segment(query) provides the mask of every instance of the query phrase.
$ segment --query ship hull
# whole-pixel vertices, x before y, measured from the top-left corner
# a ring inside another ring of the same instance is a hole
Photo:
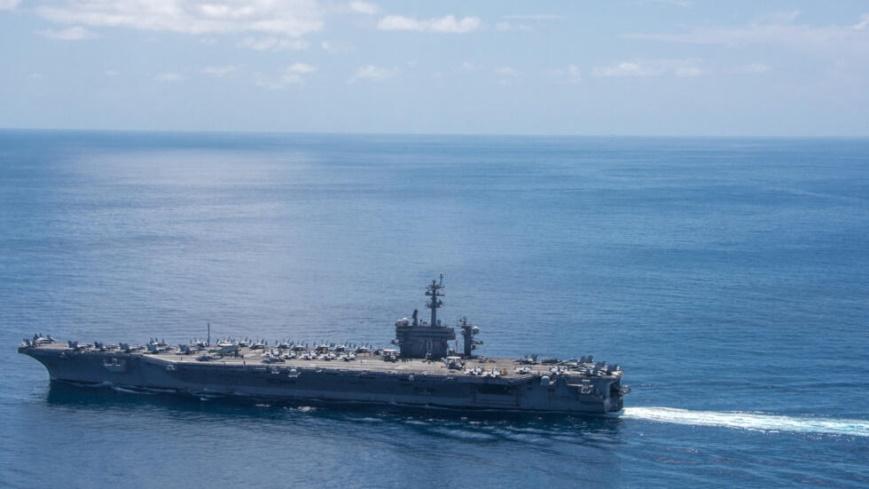
[[[581,389],[566,378],[543,382],[538,377],[490,378],[474,377],[457,372],[453,375],[428,375],[424,373],[388,372],[359,369],[351,371],[331,366],[292,367],[284,365],[245,364],[236,362],[180,363],[141,353],[106,352],[51,348],[28,347],[18,350],[41,362],[46,367],[53,382],[108,386],[135,391],[159,392],[203,398],[228,397],[294,403],[316,403],[346,405],[385,405],[411,408],[521,413],[548,413],[615,416],[623,409],[618,380],[603,378],[590,379]]]

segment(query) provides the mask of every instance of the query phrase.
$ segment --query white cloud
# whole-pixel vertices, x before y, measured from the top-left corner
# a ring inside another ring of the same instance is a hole
[[[184,81],[186,78],[185,76],[178,73],[172,72],[164,72],[156,75],[154,78],[156,81],[164,83],[176,83]]]
[[[206,75],[214,77],[221,78],[225,77],[237,71],[238,67],[234,65],[221,65],[219,66],[207,66],[202,68],[201,72]]]
[[[560,15],[552,14],[520,14],[518,15],[507,15],[501,17],[507,20],[530,21],[553,21],[562,20],[564,17]]]
[[[255,84],[261,87],[271,89],[279,89],[287,87],[289,85],[302,85],[307,77],[317,71],[317,67],[304,63],[298,62],[288,66],[277,76],[269,76],[258,73],[255,76]]]
[[[581,71],[579,67],[575,65],[569,65],[566,70],[567,78],[570,83],[578,83],[582,80],[582,76]]]
[[[568,84],[575,84],[580,83],[583,79],[582,70],[576,65],[571,64],[564,68],[559,68],[551,71],[551,73]]]
[[[507,21],[500,21],[495,24],[495,29],[500,32],[519,31],[523,31],[527,32],[535,29],[531,25],[523,23],[519,23]]]
[[[673,72],[675,76],[685,78],[690,78],[700,76],[704,73],[700,68],[693,66],[676,67]]]
[[[303,81],[303,77],[315,72],[317,68],[311,65],[304,63],[294,63],[286,68],[282,77],[283,80],[288,83],[299,83]]]
[[[20,0],[0,0],[0,10],[12,10],[16,8],[20,3]]]
[[[495,29],[502,32],[515,31],[533,31],[538,29],[544,23],[562,20],[563,16],[551,14],[524,14],[520,15],[508,15],[502,16],[500,21],[495,24]]]
[[[611,65],[600,67],[596,67],[592,70],[592,74],[597,77],[653,77],[669,75],[680,77],[696,77],[702,75],[704,71],[698,66],[698,61],[689,59],[653,59],[649,60],[628,60],[619,62]]]
[[[66,41],[76,41],[95,38],[98,37],[97,34],[81,26],[74,26],[66,28],[54,30],[50,29],[38,31],[38,34],[50,39]]]
[[[761,63],[751,63],[734,67],[710,67],[700,59],[634,59],[594,68],[591,73],[596,77],[627,77],[645,78],[671,76],[681,78],[694,78],[703,76],[724,75],[741,75],[762,74],[772,70],[768,65]]]
[[[498,78],[498,82],[500,85],[507,86],[512,85],[514,81],[518,79],[521,75],[521,73],[512,67],[506,66],[495,68],[494,73]]]
[[[381,19],[378,23],[377,28],[381,30],[390,31],[410,31],[444,33],[467,33],[477,30],[481,24],[480,19],[476,17],[464,17],[459,19],[452,15],[437,18],[425,19],[420,19],[397,15],[389,15]]]
[[[259,51],[300,51],[308,48],[308,42],[303,39],[286,38],[276,37],[248,37],[240,41],[238,46]]]
[[[399,71],[397,68],[391,68],[379,67],[372,65],[366,65],[358,68],[357,69],[348,81],[348,83],[354,83],[357,81],[382,81],[397,75]]]
[[[348,6],[351,12],[367,15],[373,15],[379,12],[379,7],[375,4],[363,1],[351,1]]]
[[[625,37],[636,39],[676,43],[725,46],[772,45],[788,46],[803,49],[824,49],[839,52],[851,51],[855,49],[865,51],[869,49],[869,14],[864,15],[859,22],[853,25],[838,25],[818,26],[796,23],[799,13],[794,11],[768,15],[747,25],[720,27],[698,27],[675,33],[642,33],[630,34]]]
[[[694,3],[690,0],[642,0],[641,4],[642,3],[651,4],[657,4],[673,6],[682,7],[690,7]]]
[[[64,0],[58,5],[37,7],[38,14],[51,21],[66,24],[77,24],[95,27],[122,27],[154,31],[167,31],[192,34],[259,33],[297,38],[322,29],[323,24],[321,9],[315,0],[251,0],[247,1],[231,0],[112,0]]]
[[[741,66],[740,66],[730,70],[730,73],[737,74],[762,74],[771,71],[771,69],[768,65],[761,63],[753,63]]]
[[[113,69],[107,69],[103,72],[106,77],[116,77],[120,75],[120,71]]]
[[[755,23],[760,24],[791,24],[797,20],[801,13],[799,10],[791,10],[789,11],[782,11],[774,12],[761,16],[756,19]]]
[[[616,77],[639,76],[650,76],[651,72],[646,68],[643,67],[640,63],[632,61],[624,61],[616,64],[603,67],[594,67],[593,72],[594,76],[603,77]]]
[[[321,48],[325,51],[330,54],[346,54],[354,51],[354,47],[351,43],[338,41],[321,41]]]

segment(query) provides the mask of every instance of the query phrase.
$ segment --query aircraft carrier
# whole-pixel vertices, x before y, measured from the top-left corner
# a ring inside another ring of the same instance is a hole
[[[172,346],[154,338],[144,345],[63,342],[38,334],[24,340],[17,351],[35,358],[47,368],[51,381],[93,386],[109,386],[124,390],[170,393],[204,398],[239,397],[257,400],[302,403],[383,404],[430,409],[479,410],[502,412],[529,412],[611,416],[620,414],[629,387],[622,385],[623,372],[619,366],[598,361],[589,356],[565,360],[532,356],[518,359],[490,358],[476,354],[479,328],[462,319],[458,325],[463,348],[458,351],[456,329],[442,324],[437,315],[444,294],[442,281],[432,281],[425,290],[431,320],[420,320],[417,312],[396,322],[393,348],[327,343],[312,344],[283,341],[219,340],[212,344],[209,331],[208,339]]]

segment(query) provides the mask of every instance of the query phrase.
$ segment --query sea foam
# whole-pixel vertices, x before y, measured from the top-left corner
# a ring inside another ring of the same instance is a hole
[[[869,437],[869,420],[825,418],[801,417],[740,412],[701,411],[662,407],[629,407],[624,410],[624,418],[685,425],[720,427],[764,431],[813,433]]]

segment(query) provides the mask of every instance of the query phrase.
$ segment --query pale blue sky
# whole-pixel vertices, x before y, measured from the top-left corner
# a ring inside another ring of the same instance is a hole
[[[339,132],[819,136],[869,136],[869,1],[719,1],[689,0],[557,1],[396,1],[240,0],[0,0],[0,128],[37,128]]]

